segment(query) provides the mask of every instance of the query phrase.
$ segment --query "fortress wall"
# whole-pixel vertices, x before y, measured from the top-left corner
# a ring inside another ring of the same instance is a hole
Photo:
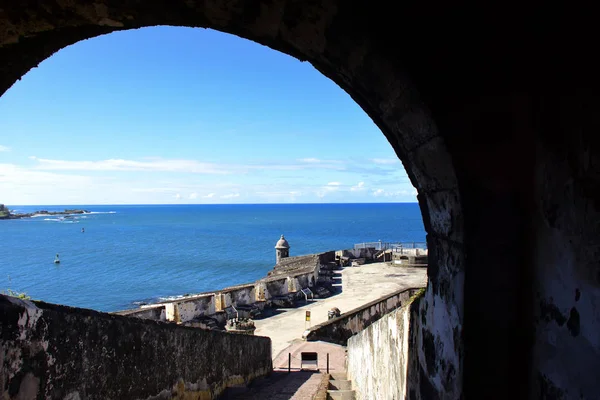
[[[127,316],[134,316],[138,318],[144,319],[148,319],[160,321],[166,321],[166,313],[164,304],[159,304],[155,305],[152,305],[136,309],[127,310],[119,311],[112,314],[118,315]]]
[[[244,287],[226,292],[231,296],[231,301],[235,304],[239,304],[248,305],[252,304],[256,302],[256,291],[255,284],[251,284]]]
[[[177,319],[181,322],[187,322],[193,319],[204,316],[213,316],[219,311],[234,304],[252,305],[258,302],[257,294],[262,287],[265,300],[269,300],[279,296],[286,296],[292,292],[297,291],[310,286],[311,277],[316,282],[318,275],[318,270],[308,269],[303,272],[264,279],[251,284],[240,285],[222,290],[217,292],[204,294],[174,301],[166,302],[156,306],[131,310],[120,311],[112,314],[161,321]],[[290,291],[290,279],[294,280],[292,287],[296,290]],[[165,312],[165,308],[171,309],[177,307],[177,311],[173,310],[168,313]],[[222,295],[222,301],[216,298]]]
[[[310,341],[325,341],[345,345],[349,338],[362,331],[385,315],[407,303],[412,295],[414,295],[419,289],[405,289],[373,301],[353,310],[344,313],[337,317],[315,326],[307,330],[303,335],[304,339]]]
[[[179,317],[181,322],[186,322],[195,318],[201,315],[207,315],[215,313],[215,301],[214,296],[205,296],[196,299],[192,301],[184,302],[174,302],[174,303],[178,309]]]
[[[271,340],[265,337],[232,334],[188,328],[172,324],[38,302],[27,301],[0,295],[0,311],[3,320],[0,341],[0,385],[2,398],[101,399],[144,399],[191,398],[214,399],[228,386],[245,384],[257,377],[265,376],[272,371]]]
[[[378,399],[404,399],[419,400],[445,398],[457,398],[453,396],[439,397],[433,384],[440,384],[450,391],[451,380],[444,382],[437,379],[432,382],[432,377],[425,371],[440,372],[435,357],[445,357],[457,343],[460,334],[457,329],[451,331],[451,339],[444,342],[438,340],[426,330],[427,322],[435,319],[434,310],[426,303],[427,292],[425,291],[406,302],[399,308],[386,315],[362,331],[347,340],[347,366],[348,378],[352,380],[357,400]]]
[[[292,293],[299,292],[302,288],[312,287],[311,278],[316,284],[321,266],[335,261],[335,251],[321,253],[304,256],[286,258],[280,265],[270,272],[277,271],[277,273],[252,283],[233,286],[216,292],[206,293],[168,302],[161,303],[138,309],[119,311],[112,314],[160,321],[171,320],[186,322],[202,316],[214,316],[218,312],[229,306],[238,304],[251,305],[256,303],[261,289],[266,301],[279,296],[286,296]]]
[[[265,293],[266,299],[271,299],[278,296],[284,296],[288,294],[288,288],[287,275],[278,279],[270,279],[265,282],[266,289]]]
[[[401,399],[410,398],[406,390],[408,358],[408,345],[410,322],[410,305],[405,305],[385,316],[348,340],[348,353],[347,366],[348,378],[352,380],[357,400],[378,399]]]

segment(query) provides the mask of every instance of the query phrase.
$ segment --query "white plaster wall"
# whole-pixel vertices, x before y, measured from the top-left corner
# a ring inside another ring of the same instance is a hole
[[[460,352],[454,336],[456,329],[461,329],[460,318],[456,304],[449,304],[433,293],[430,285],[418,304],[418,308],[411,317],[410,303],[388,314],[348,340],[348,376],[352,381],[358,399],[406,399],[412,390],[411,400],[428,400],[427,393],[421,393],[422,386],[429,388],[428,393],[436,393],[439,399],[452,400],[460,398],[461,393]],[[463,275],[458,273],[453,282],[457,289],[462,289]],[[433,353],[433,357],[427,357],[425,352]],[[421,382],[422,376],[426,377],[427,382]],[[462,303],[462,298],[455,299]]]
[[[405,306],[387,315],[358,334],[348,340],[348,376],[352,383],[358,400],[383,399],[404,399],[406,395],[406,383],[408,356],[408,337],[410,318],[409,306]]]
[[[176,312],[177,304],[175,303],[167,303],[166,305],[165,303],[166,319],[168,321],[173,321],[176,319],[176,315],[177,311]]]

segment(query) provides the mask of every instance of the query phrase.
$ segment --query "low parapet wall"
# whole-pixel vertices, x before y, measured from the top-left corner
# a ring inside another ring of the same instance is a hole
[[[175,300],[144,306],[138,309],[119,311],[113,314],[124,316],[163,321],[172,321],[184,323],[203,317],[214,317],[218,319],[219,314],[227,307],[241,305],[263,305],[267,302],[280,297],[300,295],[302,289],[314,286],[318,279],[321,266],[335,259],[335,252],[331,251],[312,255],[297,257],[288,264],[286,270],[251,283],[239,285],[212,292],[204,293]]]
[[[386,314],[400,307],[409,300],[411,296],[418,292],[421,288],[412,288],[408,289],[403,289],[381,298],[373,301],[325,322],[317,325],[305,331],[302,338],[308,341],[324,341],[344,345],[346,345],[349,338],[363,330],[376,321],[380,319]]]
[[[0,385],[2,398],[21,399],[45,398],[50,399],[162,399],[177,398],[214,399],[228,386],[246,384],[254,378],[268,375],[272,370],[270,338],[200,330],[164,323],[39,302],[26,301],[0,295],[0,364]]]
[[[335,261],[335,251],[330,251],[328,252],[284,258],[268,273],[268,277],[291,274],[301,270],[314,270],[319,267]]]

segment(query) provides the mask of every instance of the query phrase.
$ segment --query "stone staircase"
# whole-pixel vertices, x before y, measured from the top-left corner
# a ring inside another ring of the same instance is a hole
[[[347,379],[346,373],[332,373],[329,382],[329,386],[327,392],[327,400],[355,400],[355,392],[352,388],[351,381]]]

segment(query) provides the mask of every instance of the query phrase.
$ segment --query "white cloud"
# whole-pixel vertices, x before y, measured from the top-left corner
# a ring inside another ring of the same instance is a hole
[[[298,159],[298,161],[306,163],[319,163],[322,161],[316,158],[301,158],[303,159]]]
[[[0,146],[0,152],[7,152],[11,150],[10,147],[5,146],[1,145]]]
[[[75,161],[44,159],[35,157],[29,157],[39,162],[35,169],[46,170],[68,170],[91,171],[151,171],[182,172],[206,174],[228,174],[232,172],[217,164],[199,162],[194,160],[167,160],[139,161],[119,159],[112,159],[97,161]]]
[[[373,191],[372,194],[373,196],[382,197],[398,197],[415,196],[418,194],[417,193],[416,189],[408,190],[402,189],[404,190],[387,191],[383,189],[380,188]]]
[[[169,188],[163,187],[165,188],[132,188],[131,190],[132,192],[151,193],[165,193],[178,191],[180,189],[174,188]]]
[[[229,174],[242,174],[257,170],[282,171],[316,169],[344,171],[348,170],[344,162],[339,160],[321,160],[314,158],[301,159],[300,162],[281,163],[245,164],[241,165],[233,164],[223,164],[203,162],[196,160],[151,158],[145,157],[143,161],[119,159],[110,159],[94,161],[86,160],[79,161],[48,159],[32,156],[28,158],[38,162],[34,169],[44,170],[103,171],[132,171],[161,172],[172,172],[202,174],[214,174],[218,175]]]
[[[329,193],[335,192],[339,190],[341,186],[341,182],[330,182],[326,185],[321,187],[316,193],[316,195],[320,198],[322,198]]]
[[[366,189],[364,185],[364,182],[360,181],[357,185],[351,187],[350,190],[351,191],[353,192],[362,191]]]
[[[28,165],[0,164],[0,192],[3,202],[10,204],[127,204],[208,203],[222,202],[319,202],[325,197],[328,202],[350,202],[373,201],[375,196],[378,201],[415,201],[416,190],[402,182],[402,177],[397,179],[372,177],[368,179],[368,171],[358,171],[350,170],[362,162],[311,159],[319,162],[301,162],[294,160],[270,163],[238,165],[203,163],[192,160],[176,160],[149,158],[141,158],[134,160],[74,161],[53,160],[31,156],[33,163],[26,161]],[[354,173],[354,176],[327,173],[336,169]],[[208,174],[183,175],[192,171],[199,171],[204,166],[210,166],[203,170]],[[210,169],[231,175],[211,175]],[[158,171],[176,171],[172,174],[159,174]],[[296,169],[299,173],[279,172]],[[373,170],[387,170],[384,165]],[[363,159],[362,164],[369,163],[368,159]],[[347,184],[347,179],[356,184]],[[243,171],[246,175],[235,172]]]
[[[52,186],[65,184],[68,185],[80,185],[80,190],[92,183],[91,177],[79,175],[60,174],[40,171],[34,171],[11,164],[0,164],[0,183],[12,183],[27,186]]]
[[[392,159],[373,158],[375,159],[371,159],[372,162],[376,164],[390,165],[393,164],[399,163],[399,159],[390,158]]]

